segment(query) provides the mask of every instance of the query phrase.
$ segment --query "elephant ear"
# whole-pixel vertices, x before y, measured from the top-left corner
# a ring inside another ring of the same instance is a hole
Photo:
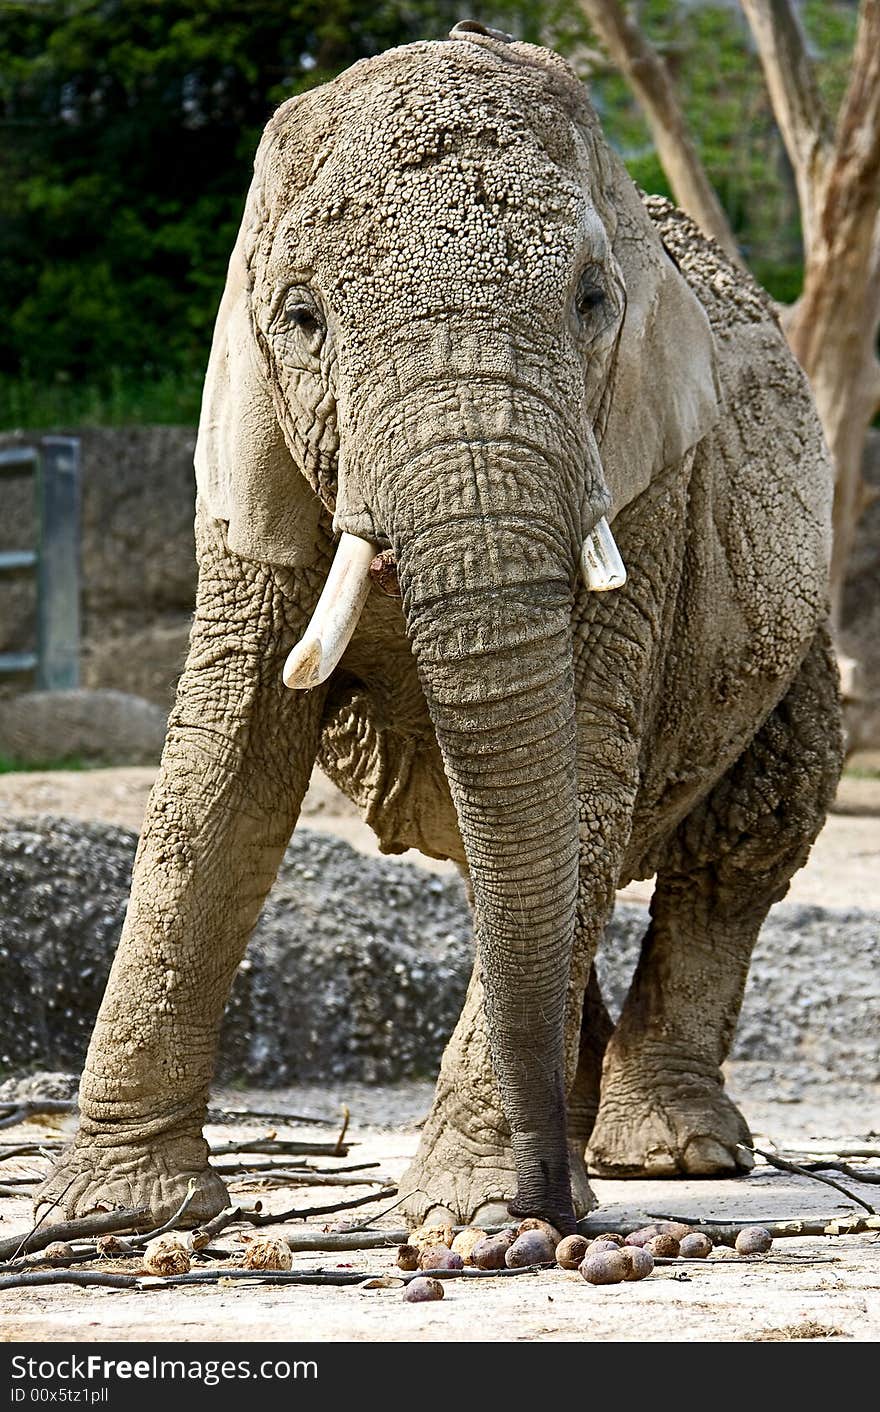
[[[244,258],[244,224],[230,261],[225,289],[219,309],[205,382],[195,456],[196,483],[199,499],[213,518],[228,522],[228,546],[242,557],[292,568],[308,567],[316,561],[321,504],[290,455],[277,418],[252,323],[249,276]]]
[[[611,199],[616,225],[612,247],[624,278],[627,299],[625,316],[620,335],[607,418],[599,440],[600,455],[615,514],[643,491],[654,475],[675,462],[707,434],[720,416],[721,396],[713,335],[706,312],[664,245],[623,164],[612,158],[614,179]]]

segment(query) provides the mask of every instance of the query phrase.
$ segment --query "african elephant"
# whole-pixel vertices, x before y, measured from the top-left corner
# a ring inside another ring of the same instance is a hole
[[[82,1076],[80,1130],[39,1195],[76,1214],[104,1204],[146,1205],[163,1218],[198,1177],[192,1220],[213,1215],[227,1199],[201,1136],[221,1014],[235,970],[292,830],[316,759],[361,809],[388,853],[413,846],[466,868],[473,900],[478,961],[415,1161],[403,1183],[414,1217],[440,1206],[466,1221],[493,1204],[549,1218],[564,1232],[591,1203],[584,1152],[596,1171],[623,1174],[723,1173],[749,1164],[747,1124],[723,1090],[722,1074],[759,925],[806,856],[830,802],[842,758],[836,673],[825,619],[832,475],[809,392],[764,293],[666,201],[642,197],[605,141],[583,87],[559,56],[467,21],[449,37],[388,51],[285,103],[267,124],[218,316],[196,451],[199,583],[191,642],[135,866],[130,908]],[[649,928],[624,1012],[613,1032],[590,967],[618,885],[657,874]],[[400,597],[379,587],[394,562]]]

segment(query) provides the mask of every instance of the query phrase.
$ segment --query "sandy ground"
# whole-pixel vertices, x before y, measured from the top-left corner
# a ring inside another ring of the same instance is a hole
[[[875,1341],[880,1335],[880,1231],[872,1234],[778,1240],[769,1256],[746,1262],[736,1258],[658,1267],[644,1283],[601,1288],[587,1286],[577,1274],[558,1270],[478,1282],[451,1281],[441,1303],[414,1306],[403,1302],[401,1288],[231,1286],[124,1291],[65,1287],[7,1291],[0,1294],[0,1338],[4,1341],[196,1340],[237,1341],[540,1341],[728,1342],[799,1339]],[[816,1183],[759,1166],[750,1177],[736,1181],[594,1182],[604,1220],[667,1214],[750,1221],[831,1216],[855,1211],[855,1204]],[[350,1162],[378,1161],[382,1175],[398,1179],[418,1137],[412,1120],[429,1102],[430,1087],[412,1083],[389,1090],[345,1091],[353,1110],[385,1117],[385,1126],[356,1125]],[[846,1133],[832,1118],[817,1134],[803,1111],[770,1105],[762,1115],[777,1142],[818,1149],[865,1142],[865,1134]],[[237,1199],[247,1204],[259,1195],[268,1210],[325,1203],[363,1193],[364,1188],[291,1187],[260,1191],[253,1183],[229,1181]],[[252,1104],[263,1110],[332,1113],[338,1092],[300,1088],[277,1093],[217,1095],[236,1108]],[[394,1251],[294,1255],[294,1268],[393,1273]],[[3,1200],[3,1235],[28,1229],[28,1201]],[[254,1121],[208,1128],[212,1142],[265,1132],[268,1125]],[[209,1260],[208,1267],[241,1262],[240,1228],[231,1228],[214,1243],[231,1254],[228,1261]],[[326,1138],[328,1129],[271,1122],[278,1137]],[[42,1167],[41,1159],[14,1159],[3,1164],[4,1177]],[[32,1138],[49,1131],[33,1123],[3,1132],[4,1140]],[[137,1263],[121,1261],[84,1267],[136,1271]],[[870,1201],[879,1188],[858,1182],[851,1188]],[[367,1220],[377,1206],[369,1205],[348,1218]],[[381,1223],[390,1229],[400,1226],[399,1218],[389,1214]],[[327,1217],[309,1222],[315,1232],[326,1228]]]
[[[841,784],[836,805],[813,849],[808,867],[795,876],[787,900],[823,906],[847,905],[880,910],[880,754],[856,756]],[[81,771],[22,772],[0,775],[0,822],[4,816],[47,815],[98,820],[139,831],[155,771],[150,768],[116,768]],[[373,856],[378,853],[375,836],[354,807],[317,769],[302,808],[299,826],[342,838],[361,852]],[[454,865],[431,860],[413,849],[401,857],[433,872],[455,872]],[[632,883],[619,894],[624,900],[649,902],[653,886],[649,880]]]
[[[408,1305],[398,1289],[237,1287],[124,1291],[62,1287],[0,1292],[0,1341],[102,1340],[325,1341],[688,1341],[876,1340],[880,1335],[880,1238],[880,1232],[852,1236],[778,1240],[770,1256],[750,1263],[733,1259],[659,1268],[643,1283],[603,1288],[588,1287],[577,1274],[554,1271],[489,1281],[450,1281],[440,1304]],[[817,1182],[759,1166],[750,1177],[736,1181],[594,1182],[604,1220],[662,1214],[755,1222],[855,1212],[856,1204]],[[353,1111],[351,1162],[379,1161],[381,1173],[397,1181],[418,1141],[417,1122],[430,1105],[430,1085],[412,1083],[387,1088],[351,1086],[217,1094],[216,1101],[232,1109],[335,1116],[344,1101]],[[789,896],[798,902],[880,909],[880,783],[875,756],[844,779],[837,806]],[[727,1078],[762,1147],[826,1152],[850,1146],[875,1148],[874,1171],[880,1167],[880,1114],[829,1101],[827,1088],[794,1104],[750,1080],[749,1065],[732,1065]],[[139,827],[153,771],[117,770],[0,776],[0,816],[49,813]],[[302,826],[336,834],[367,853],[375,853],[374,837],[327,781],[317,778],[305,804]],[[259,1196],[269,1210],[309,1206],[364,1193],[364,1187],[257,1187],[230,1179],[236,1199],[248,1202]],[[294,1268],[354,1269],[371,1274],[393,1270],[393,1251],[294,1255]],[[212,1142],[274,1130],[279,1137],[326,1137],[326,1130],[273,1118],[211,1127]],[[24,1232],[29,1226],[29,1203],[25,1193],[0,1200],[0,1236]],[[3,1130],[3,1143],[60,1135],[41,1121]],[[42,1158],[19,1158],[3,1162],[1,1178],[35,1173],[46,1166]],[[235,1262],[243,1248],[234,1227],[217,1241]],[[880,1186],[849,1183],[864,1200],[880,1208]],[[367,1221],[386,1201],[351,1212],[350,1219]],[[651,886],[642,882],[626,890],[626,898],[645,899]],[[400,1219],[391,1213],[381,1223],[392,1230]],[[316,1232],[336,1216],[312,1219]]]

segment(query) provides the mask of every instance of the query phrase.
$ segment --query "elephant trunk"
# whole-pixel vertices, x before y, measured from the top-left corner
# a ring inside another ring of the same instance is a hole
[[[574,1229],[565,1120],[564,1015],[577,894],[578,840],[571,618],[572,560],[547,527],[532,527],[525,554],[522,525],[487,516],[439,525],[395,547],[408,629],[455,805],[474,891],[475,925],[494,1069],[512,1136],[519,1188],[512,1211],[551,1218],[565,1230]]]

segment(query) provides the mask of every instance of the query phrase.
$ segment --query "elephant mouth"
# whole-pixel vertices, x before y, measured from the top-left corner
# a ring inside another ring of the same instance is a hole
[[[290,689],[308,690],[326,681],[339,663],[356,629],[372,584],[391,597],[401,597],[394,552],[390,550],[381,551],[374,542],[343,532],[323,590],[303,636],[287,657],[283,671],[283,682]],[[580,568],[587,589],[592,592],[608,592],[622,587],[626,581],[626,570],[607,519],[602,517],[585,539],[580,556]]]

